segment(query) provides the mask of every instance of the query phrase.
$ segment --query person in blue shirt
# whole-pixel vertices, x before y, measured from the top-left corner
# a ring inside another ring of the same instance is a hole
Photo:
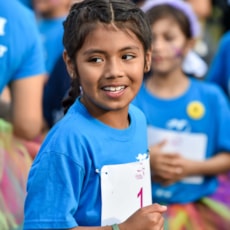
[[[42,106],[43,104],[44,130],[44,134],[63,116],[62,101],[66,93],[70,86],[70,78],[67,72],[63,61],[62,54],[64,49],[62,41],[63,33],[63,23],[68,13],[72,0],[33,0],[33,7],[35,12],[37,16],[37,21],[41,39],[43,46],[43,53],[45,60],[47,75],[47,81],[44,88],[43,101]]]
[[[230,56],[228,51],[230,47],[230,31],[227,31],[221,38],[219,42],[219,45],[215,55],[210,65],[210,67],[205,80],[216,83],[216,84],[220,86],[228,97],[229,99],[230,95]]]
[[[143,113],[137,108],[130,104],[140,88],[144,72],[149,69],[151,60],[151,31],[144,14],[135,4],[129,1],[117,0],[86,0],[73,5],[64,24],[64,35],[63,39],[65,50],[63,55],[69,74],[73,81],[69,96],[71,100],[66,100],[65,107],[67,112],[63,118],[53,126],[47,135],[33,163],[28,179],[25,212],[24,229],[96,229],[113,230],[123,229],[144,230],[148,229],[157,230],[163,230],[163,219],[162,214],[167,208],[156,204],[152,204],[149,156],[148,152],[146,120]]]
[[[53,70],[54,66],[58,59],[62,54],[64,48],[62,42],[63,32],[63,23],[68,13],[71,4],[71,0],[54,0],[56,1],[50,0],[33,0],[33,7],[37,17],[37,21],[41,39],[43,46],[43,52],[46,62],[46,70],[49,75]]]
[[[11,104],[7,107],[7,111],[3,111],[3,103],[1,106],[1,110],[0,114],[4,112],[5,118],[11,121],[14,127],[14,133],[23,138],[31,140],[39,134],[41,130],[43,121],[42,116],[42,110],[41,103],[44,84],[44,73],[45,75],[44,61],[42,53],[42,48],[36,23],[34,13],[19,2],[14,0],[10,0],[10,2],[1,1],[0,6],[0,88],[0,95],[5,87],[9,87],[12,96],[11,99]]]
[[[143,111],[146,117],[148,126],[148,142],[150,150],[150,155],[152,174],[152,201],[167,205],[168,209],[165,218],[165,230],[175,230],[228,229],[230,225],[230,205],[228,192],[230,187],[230,181],[226,174],[224,181],[218,179],[219,174],[228,172],[230,168],[230,108],[226,97],[221,89],[214,84],[201,81],[187,75],[181,67],[185,56],[193,46],[197,21],[191,7],[183,1],[161,0],[156,0],[145,4],[146,14],[151,26],[153,39],[152,44],[152,72],[145,78],[141,88],[133,103]]]
[[[43,121],[42,112],[42,98],[45,75],[45,67],[42,52],[42,48],[37,27],[34,13],[29,9],[16,0],[11,0],[7,1],[0,1],[0,96],[0,185],[0,194],[1,198],[0,211],[0,229],[12,230],[17,229],[21,229],[24,217],[23,212],[27,177],[32,160],[30,155],[33,151],[37,151],[38,144],[35,140],[41,133]],[[10,95],[10,100],[6,102],[2,96],[2,92],[8,88]]]
[[[66,69],[66,68],[62,55],[61,55],[57,61],[54,67],[52,72],[50,73],[48,81],[46,85],[45,86],[43,96],[43,112],[46,123],[46,129],[47,131],[58,121],[63,117],[64,113],[63,109],[62,102],[64,98],[67,94],[71,84],[71,79]]]

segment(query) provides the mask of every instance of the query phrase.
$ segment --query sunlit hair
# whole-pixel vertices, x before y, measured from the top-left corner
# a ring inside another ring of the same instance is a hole
[[[151,45],[151,30],[149,25],[142,10],[129,0],[86,0],[79,3],[75,3],[71,8],[68,16],[64,24],[64,32],[63,43],[67,53],[73,64],[75,68],[75,73],[76,77],[73,79],[71,87],[68,98],[64,100],[63,105],[66,112],[71,105],[80,94],[80,87],[79,80],[78,71],[75,60],[77,52],[81,49],[88,34],[98,27],[98,23],[107,24],[113,24],[115,27],[128,33],[131,31],[134,35],[135,34],[142,44],[145,53],[150,49]]]

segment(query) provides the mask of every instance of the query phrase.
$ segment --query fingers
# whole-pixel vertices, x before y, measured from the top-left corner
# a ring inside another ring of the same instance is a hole
[[[167,141],[168,140],[164,140],[156,144],[149,147],[149,149],[150,153],[154,153],[159,151],[163,148]]]
[[[181,175],[183,172],[183,168],[179,166],[169,165],[161,165],[161,167],[157,169],[157,172],[156,170],[155,175],[158,175],[166,179],[170,179],[175,177],[176,176]]]
[[[152,204],[148,206],[142,208],[143,211],[146,212],[156,212],[165,213],[163,212],[167,211],[167,206],[158,204],[159,203],[155,203],[153,204]]]
[[[138,210],[124,222],[120,224],[121,229],[125,229],[142,230],[142,229],[149,230],[161,230],[164,224],[164,219],[162,214],[167,210],[167,207],[162,205],[157,204],[153,204],[142,208]]]
[[[158,146],[160,148],[164,147],[166,145],[167,141],[165,138],[164,140],[163,140],[156,144],[156,146]]]
[[[165,174],[166,178],[169,178],[166,176],[170,176],[169,177],[173,175],[181,174],[183,170],[183,168],[181,164],[182,158],[177,156],[179,155],[163,154],[159,154],[153,162],[153,172],[156,174],[161,175]]]

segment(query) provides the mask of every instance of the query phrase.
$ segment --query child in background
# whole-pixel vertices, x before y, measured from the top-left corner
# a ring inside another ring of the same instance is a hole
[[[62,55],[64,48],[62,43],[63,31],[63,23],[69,11],[71,4],[71,0],[33,0],[33,7],[35,12],[37,16],[38,26],[40,32],[40,36],[44,47],[44,54],[46,62],[46,68],[48,75],[53,71],[54,66],[58,59]]]
[[[74,82],[71,92],[73,104],[67,105],[67,113],[49,132],[32,166],[28,180],[28,192],[25,204],[25,218],[24,229],[110,229],[155,230],[163,230],[163,222],[162,213],[167,209],[157,204],[152,205],[149,159],[147,149],[146,121],[142,112],[130,103],[136,95],[141,85],[144,72],[149,70],[151,59],[151,31],[143,12],[134,4],[129,1],[119,0],[86,0],[73,5],[64,24],[64,58],[68,71]],[[76,97],[80,90],[80,95]]]
[[[208,66],[207,64],[201,57],[197,52],[195,52],[194,48],[189,50],[183,60],[182,67],[183,71],[192,76],[201,79],[203,79],[205,75],[207,72]],[[194,31],[194,37],[196,38],[194,42],[194,45],[198,39],[200,36],[201,32],[201,28],[199,23],[197,23],[193,26],[195,26]],[[145,13],[146,11],[152,3],[152,0],[146,0],[146,2],[145,4],[141,6],[141,8]],[[197,17],[198,16],[194,14],[191,16],[196,18],[193,20],[198,20]]]
[[[63,32],[63,23],[69,11],[72,1],[73,0],[33,0],[33,6],[35,11],[37,15],[38,25],[39,30],[44,49],[44,56],[46,63],[46,69],[48,77],[47,81],[45,85],[43,97],[43,114],[45,122],[44,129],[44,135],[54,124],[59,118],[63,116],[62,103],[63,98],[70,86],[69,77],[67,73],[66,68],[62,68],[63,64],[64,66],[62,55],[64,48],[62,42]]]
[[[227,100],[221,89],[215,85],[197,80],[185,74],[182,69],[183,59],[192,47],[197,22],[193,12],[187,3],[182,1],[160,0],[154,0],[148,7],[146,14],[151,26],[153,39],[152,44],[152,72],[145,80],[138,94],[133,103],[139,107],[146,115],[148,127],[148,138],[151,155],[153,201],[168,205],[168,209],[165,218],[165,230],[186,230],[190,229],[197,230],[228,230],[230,225],[230,201],[229,196],[230,182],[222,178],[218,182],[218,175],[230,170],[230,112]]]

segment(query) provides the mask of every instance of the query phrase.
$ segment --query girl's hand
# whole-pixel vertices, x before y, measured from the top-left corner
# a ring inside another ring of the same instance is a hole
[[[128,229],[137,230],[163,230],[164,228],[164,220],[162,214],[167,210],[167,206],[162,206],[158,204],[153,204],[142,208],[137,211],[124,222],[120,224],[119,225],[120,230],[130,230]]]
[[[191,175],[192,173],[192,169],[195,162],[192,161],[188,159],[183,158],[182,156],[177,153],[163,153],[161,149],[164,145],[166,141],[164,141],[150,148],[150,159],[152,175],[152,179],[157,182],[162,184],[163,185],[169,185],[178,181],[179,181],[185,177]]]

